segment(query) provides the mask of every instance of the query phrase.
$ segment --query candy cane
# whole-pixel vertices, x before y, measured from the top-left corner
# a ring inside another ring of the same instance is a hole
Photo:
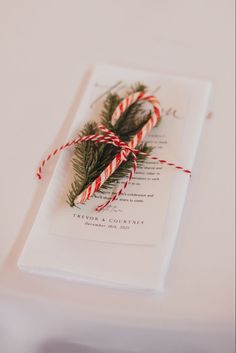
[[[147,93],[141,92],[137,92],[130,95],[126,98],[118,105],[113,114],[111,120],[113,126],[120,117],[124,112],[129,107],[134,103],[138,101],[146,101],[152,104],[152,113],[148,121],[143,127],[133,138],[128,144],[131,150],[135,148],[139,144],[142,142],[146,135],[157,123],[160,119],[160,105],[157,99],[153,96]],[[119,167],[123,161],[125,161],[129,152],[123,150],[115,156],[115,157],[111,162],[104,170],[81,194],[77,196],[74,202],[76,204],[84,203],[84,202],[92,197],[92,196],[105,182],[115,171]],[[108,136],[112,137],[112,135],[108,132]]]
[[[140,154],[144,155],[154,160],[157,160],[161,163],[171,166],[188,174],[191,175],[191,171],[183,167],[159,158],[156,156],[151,156],[147,153],[142,152],[134,148],[141,143],[147,134],[157,123],[160,119],[160,106],[158,100],[153,96],[147,93],[141,92],[137,92],[132,94],[126,98],[118,105],[113,114],[111,120],[113,126],[127,108],[137,101],[146,101],[152,104],[152,112],[150,118],[140,131],[135,135],[129,143],[126,143],[120,139],[117,135],[105,127],[101,125],[99,127],[104,134],[95,134],[76,138],[62,145],[47,156],[41,163],[37,172],[37,176],[40,180],[42,177],[42,170],[47,162],[54,156],[63,150],[77,144],[86,142],[87,141],[92,141],[95,143],[108,143],[121,148],[121,150],[104,170],[81,194],[77,196],[74,203],[76,204],[83,203],[93,195],[115,171],[120,166],[122,162],[126,161],[129,154],[131,153],[133,157],[133,168],[130,172],[126,181],[119,191],[113,195],[110,199],[103,204],[98,206],[95,210],[100,211],[106,207],[112,202],[118,198],[119,196],[125,189],[135,173],[137,166],[137,155]]]

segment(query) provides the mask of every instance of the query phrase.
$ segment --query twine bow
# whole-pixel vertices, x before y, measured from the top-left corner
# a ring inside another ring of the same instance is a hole
[[[119,138],[116,134],[105,127],[106,126],[100,125],[99,127],[103,134],[95,134],[76,138],[70,141],[56,149],[43,160],[37,172],[37,176],[40,180],[42,177],[42,169],[49,160],[64,149],[83,142],[92,141],[95,143],[105,143],[112,144],[121,149],[110,163],[104,170],[99,177],[98,177],[83,191],[75,199],[74,204],[84,203],[88,199],[96,192],[116,169],[120,166],[122,162],[126,161],[129,154],[132,154],[133,160],[133,167],[129,174],[128,178],[118,192],[117,192],[107,201],[103,204],[98,206],[95,210],[100,211],[106,207],[119,197],[119,196],[125,189],[132,178],[137,168],[137,155],[140,154],[147,156],[153,160],[157,160],[161,163],[171,166],[188,174],[191,174],[191,171],[181,166],[171,163],[164,159],[160,159],[156,156],[148,156],[150,154],[139,151],[136,147],[143,140],[146,135],[157,123],[160,119],[160,107],[159,102],[156,97],[148,93],[142,92],[135,92],[127,97],[121,102],[117,106],[111,118],[113,126],[124,112],[127,109],[134,103],[138,101],[145,101],[152,105],[152,112],[150,118],[140,131],[135,135],[129,143],[126,143]]]
[[[131,180],[137,168],[137,155],[141,154],[150,158],[150,159],[159,161],[161,164],[165,164],[173,167],[187,174],[191,175],[191,171],[183,167],[159,158],[160,157],[150,155],[135,148],[130,147],[127,143],[123,141],[113,132],[104,126],[103,125],[99,125],[100,130],[105,134],[97,134],[80,137],[70,141],[56,149],[48,155],[46,159],[42,161],[41,165],[37,171],[37,175],[38,179],[42,179],[42,169],[49,160],[58,153],[66,148],[70,147],[74,145],[88,141],[92,141],[95,143],[101,143],[112,144],[117,147],[121,148],[121,154],[124,161],[127,161],[128,155],[131,153],[133,157],[133,167],[128,176],[124,184],[109,200],[102,204],[96,207],[96,211],[100,211],[107,207],[121,195],[124,191]],[[96,185],[96,192],[100,187],[100,185]],[[83,203],[86,201],[81,199],[78,203]]]

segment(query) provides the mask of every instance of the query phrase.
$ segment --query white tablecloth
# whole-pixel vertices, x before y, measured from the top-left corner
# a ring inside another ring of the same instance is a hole
[[[233,41],[233,0],[220,0],[140,1],[78,0],[2,1],[0,5],[0,97],[1,197],[0,240],[0,351],[6,353],[116,353],[120,352],[159,353],[233,353],[233,263],[234,259],[233,212],[233,109],[234,91],[233,64],[234,60]],[[177,244],[171,264],[165,293],[156,295],[120,291],[39,277],[20,272],[15,265],[47,186],[46,180],[39,185],[33,176],[39,161],[50,148],[63,140],[66,130],[70,124],[86,81],[86,70],[95,63],[105,63],[210,79],[213,83],[213,93],[211,105],[212,117],[206,120],[182,219]]]

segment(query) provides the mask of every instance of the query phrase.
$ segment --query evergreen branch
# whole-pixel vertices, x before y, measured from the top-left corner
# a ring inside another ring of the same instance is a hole
[[[72,160],[72,165],[74,172],[74,180],[67,195],[67,201],[70,206],[74,206],[74,202],[77,196],[87,188],[104,170],[121,150],[122,149],[111,144],[97,143],[91,141],[87,141],[75,146],[73,159]],[[142,102],[134,102],[120,117],[113,126],[111,123],[111,118],[116,108],[123,98],[121,98],[117,93],[109,93],[104,102],[103,109],[101,113],[101,123],[116,134],[117,134],[122,141],[129,142],[132,138],[146,123],[150,117],[151,112],[145,112],[142,107]],[[101,191],[105,189],[113,187],[121,178],[127,176],[133,166],[133,155],[130,153],[127,160],[122,163],[117,169],[106,181],[101,188]],[[85,125],[79,136],[83,136],[100,133],[97,122],[90,122]],[[146,88],[142,83],[136,83],[135,85],[131,86],[129,94],[140,91],[144,91]],[[150,152],[152,149],[145,144],[141,144],[136,148],[143,152]],[[139,154],[138,153],[137,158],[138,163],[142,163],[146,156]]]
[[[144,83],[138,82],[134,83],[136,84],[131,85],[130,89],[127,92],[128,95],[132,94],[136,92],[146,92],[147,88],[148,87],[143,84]]]
[[[111,123],[111,118],[115,110],[118,105],[122,100],[117,93],[109,93],[105,99],[103,109],[101,113],[101,123],[108,128],[110,127]]]

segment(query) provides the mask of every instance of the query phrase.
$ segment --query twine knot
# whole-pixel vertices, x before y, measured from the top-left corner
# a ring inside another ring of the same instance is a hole
[[[160,118],[160,108],[158,100],[153,96],[144,92],[135,92],[123,100],[117,107],[112,115],[111,122],[114,124],[128,107],[137,101],[146,101],[151,103],[153,109],[150,117],[148,121],[138,133],[133,137],[131,141],[127,143],[123,141],[113,132],[104,126],[99,124],[99,128],[103,134],[96,134],[78,137],[62,145],[49,154],[41,163],[38,169],[37,174],[38,179],[42,179],[42,170],[46,163],[54,156],[63,150],[74,145],[88,141],[92,141],[95,143],[108,143],[120,148],[120,151],[104,170],[99,177],[98,177],[84,190],[78,195],[74,201],[74,205],[83,203],[93,195],[123,162],[127,161],[129,155],[131,154],[133,158],[133,167],[129,174],[128,178],[118,192],[117,192],[107,201],[103,204],[97,207],[96,210],[100,211],[106,207],[119,197],[119,196],[125,189],[132,178],[137,168],[137,155],[141,154],[166,165],[171,166],[188,174],[191,175],[191,171],[183,167],[167,161],[156,156],[151,156],[147,153],[141,151],[135,147],[144,139],[146,134],[156,125]]]

